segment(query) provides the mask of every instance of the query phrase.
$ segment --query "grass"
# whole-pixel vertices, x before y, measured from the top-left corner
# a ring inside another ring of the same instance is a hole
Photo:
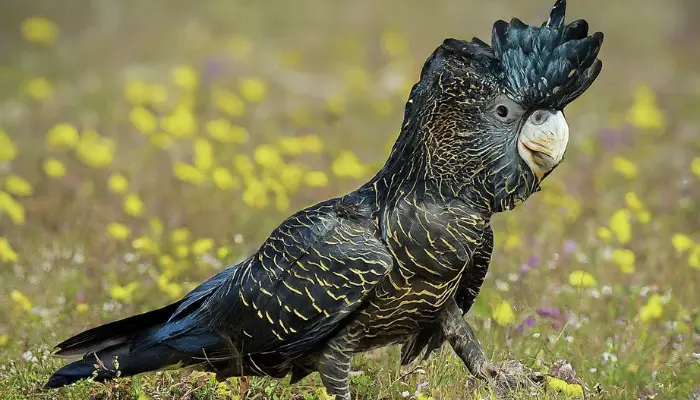
[[[0,68],[0,305],[0,399],[236,399],[246,387],[248,398],[323,399],[316,373],[298,384],[264,378],[217,383],[210,375],[189,371],[160,372],[102,384],[84,382],[50,393],[39,388],[62,362],[50,356],[51,346],[83,329],[170,303],[200,282],[255,251],[270,231],[294,210],[353,189],[381,166],[397,133],[408,88],[416,80],[422,62],[446,36],[487,38],[492,20],[518,15],[531,24],[543,19],[551,5],[538,0],[492,4],[461,0],[408,6],[399,1],[342,3],[305,1],[273,8],[254,2],[156,0],[126,5],[105,1],[77,1],[69,6],[46,0],[0,6],[3,62]],[[636,2],[634,21],[619,17],[629,12],[623,2],[590,1],[570,3],[570,19],[584,17],[606,36],[603,74],[588,93],[566,110],[572,133],[566,161],[546,182],[544,189],[518,209],[495,217],[496,250],[487,281],[469,318],[493,360],[515,359],[544,372],[558,359],[567,359],[587,386],[590,399],[686,399],[700,394],[700,235],[697,199],[700,195],[700,165],[697,52],[682,41],[700,37],[687,15],[692,3]],[[488,399],[488,388],[472,379],[447,346],[429,360],[405,369],[398,368],[398,349],[393,347],[355,357],[352,384],[361,399]],[[544,393],[517,393],[520,398],[567,398],[550,387]]]

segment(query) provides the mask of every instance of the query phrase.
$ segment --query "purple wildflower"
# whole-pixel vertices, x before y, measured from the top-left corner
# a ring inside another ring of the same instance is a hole
[[[536,320],[534,316],[529,316],[525,319],[524,324],[525,326],[530,327],[534,327],[536,323]]]
[[[535,268],[539,266],[541,260],[540,259],[537,255],[531,255],[528,260],[527,265],[532,268]]]
[[[556,308],[539,308],[535,311],[539,316],[547,318],[559,319],[560,315],[561,315],[560,311]]]
[[[577,243],[573,240],[565,240],[564,242],[563,249],[565,253],[569,254],[573,253],[577,251],[578,247]]]
[[[219,54],[214,54],[204,59],[202,63],[202,76],[205,81],[211,82],[226,75],[230,70],[230,62],[223,55]]]
[[[531,269],[533,269],[527,264],[521,264],[520,267],[520,271],[523,275],[529,271]]]

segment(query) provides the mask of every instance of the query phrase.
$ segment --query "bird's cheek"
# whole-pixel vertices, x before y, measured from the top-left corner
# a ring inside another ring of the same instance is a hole
[[[536,110],[528,119],[520,131],[518,139],[518,153],[540,181],[549,172],[561,162],[568,144],[569,130],[567,122],[561,111]]]

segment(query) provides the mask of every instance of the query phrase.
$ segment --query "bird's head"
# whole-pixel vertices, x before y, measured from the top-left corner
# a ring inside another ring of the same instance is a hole
[[[565,25],[565,0],[557,0],[547,21],[539,27],[528,26],[515,17],[509,23],[499,20],[494,24],[490,46],[476,37],[470,42],[448,38],[436,49],[423,66],[419,82],[413,87],[406,108],[402,132],[392,153],[393,159],[414,157],[411,169],[420,170],[425,177],[457,192],[493,212],[511,209],[539,189],[540,182],[562,161],[569,138],[569,129],[563,109],[588,89],[601,71],[602,63],[597,57],[604,35],[599,32],[589,36],[587,22],[581,19]]]

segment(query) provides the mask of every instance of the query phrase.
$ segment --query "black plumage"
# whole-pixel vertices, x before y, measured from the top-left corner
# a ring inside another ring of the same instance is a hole
[[[293,383],[318,370],[328,392],[349,400],[348,373],[352,354],[394,343],[402,343],[402,362],[407,363],[449,342],[473,374],[486,378],[497,376],[498,369],[485,357],[463,314],[469,310],[486,275],[494,242],[489,220],[494,213],[511,209],[538,190],[540,182],[560,162],[561,154],[547,158],[547,147],[528,150],[524,131],[533,136],[549,117],[558,124],[541,129],[563,129],[561,117],[555,113],[586,90],[600,72],[601,64],[596,58],[603,34],[587,36],[588,26],[583,19],[564,26],[565,1],[558,0],[548,21],[538,29],[517,21],[495,23],[491,46],[476,38],[469,42],[448,38],[427,60],[407,102],[401,132],[384,167],[368,182],[351,193],[319,203],[294,214],[275,229],[254,255],[208,280],[175,304],[89,330],[59,344],[57,355],[80,358],[55,372],[45,387],[59,387],[87,377],[102,380],[174,366],[191,366],[216,373],[219,378],[246,375],[292,376]],[[568,138],[568,128],[561,138],[549,140],[561,149]]]

